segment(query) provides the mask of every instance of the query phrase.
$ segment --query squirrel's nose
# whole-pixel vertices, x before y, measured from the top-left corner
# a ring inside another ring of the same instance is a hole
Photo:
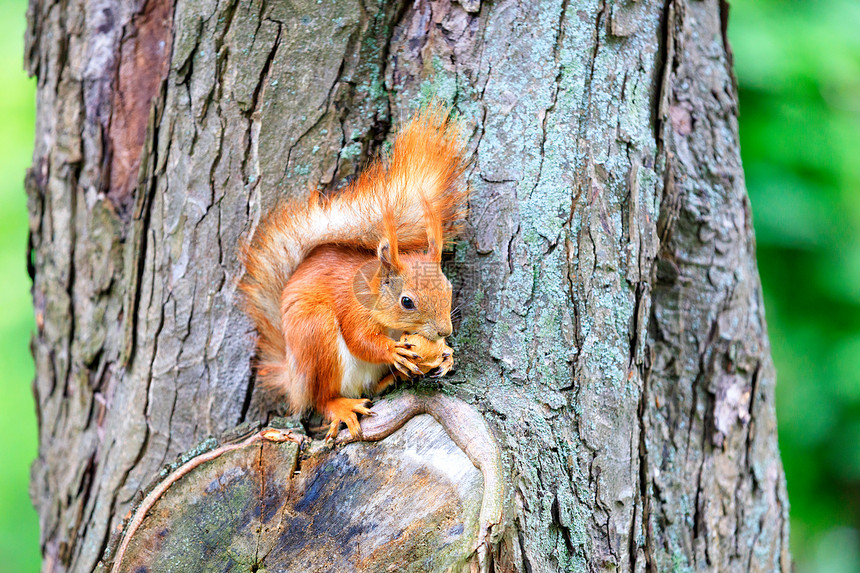
[[[446,325],[446,326],[439,328],[438,329],[438,334],[439,338],[444,338],[448,336],[452,333],[452,329],[451,325]]]

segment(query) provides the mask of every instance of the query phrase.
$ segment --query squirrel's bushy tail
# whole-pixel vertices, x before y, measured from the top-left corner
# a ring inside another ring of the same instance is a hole
[[[290,276],[312,249],[323,244],[334,244],[375,250],[384,234],[383,221],[387,213],[394,220],[399,250],[424,249],[428,243],[428,226],[441,226],[444,240],[450,238],[463,216],[466,190],[462,177],[466,164],[458,126],[442,108],[431,106],[413,118],[397,136],[390,156],[375,161],[345,190],[330,198],[324,198],[315,193],[308,202],[288,202],[274,209],[262,222],[251,240],[241,247],[241,258],[247,271],[239,285],[244,295],[244,308],[258,330],[258,376],[264,381],[277,381],[287,369],[281,311],[281,294]]]

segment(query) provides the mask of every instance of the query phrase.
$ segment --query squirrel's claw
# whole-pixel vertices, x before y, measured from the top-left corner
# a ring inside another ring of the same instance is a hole
[[[342,420],[332,420],[330,424],[327,432],[325,437],[325,441],[328,442],[333,441],[337,434],[341,421]]]
[[[397,370],[397,371],[407,379],[411,378],[412,376],[411,372],[408,372],[410,371],[396,362],[391,365]]]
[[[397,370],[401,372],[408,377],[419,376],[423,375],[421,369],[412,362],[411,362],[409,358],[397,353],[393,364]]]

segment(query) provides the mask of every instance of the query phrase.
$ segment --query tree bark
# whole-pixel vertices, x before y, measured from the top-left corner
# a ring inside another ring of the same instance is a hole
[[[776,441],[774,382],[737,137],[737,101],[725,31],[728,6],[721,0],[484,2],[437,2],[172,0],[31,0],[25,65],[38,79],[36,142],[28,183],[36,329],[34,344],[40,447],[30,490],[40,516],[44,571],[91,571],[139,490],[179,453],[244,421],[265,419],[280,407],[253,386],[251,325],[236,307],[237,245],[280,197],[302,195],[313,185],[334,191],[386,145],[399,122],[434,95],[454,107],[467,128],[472,161],[469,225],[446,269],[456,285],[455,348],[459,371],[446,381],[447,391],[480,409],[501,444],[513,518],[493,563],[497,571],[790,571],[787,493]]]

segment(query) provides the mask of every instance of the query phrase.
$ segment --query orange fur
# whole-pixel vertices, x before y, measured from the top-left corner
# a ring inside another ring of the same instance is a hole
[[[451,239],[464,215],[465,189],[461,179],[466,164],[457,126],[439,107],[432,107],[417,115],[397,136],[390,156],[374,162],[344,191],[329,199],[313,191],[307,202],[289,202],[271,212],[240,252],[247,271],[239,286],[244,295],[244,307],[258,331],[257,374],[262,384],[286,394],[293,412],[314,408],[333,420],[349,422],[351,430],[358,426],[354,414],[364,408],[342,397],[342,389],[350,386],[349,376],[374,371],[373,365],[397,364],[408,369],[403,357],[411,354],[394,340],[403,332],[418,333],[432,341],[450,335],[451,285],[441,272],[440,261],[445,239]],[[413,299],[415,309],[404,308],[403,296]],[[376,387],[377,380],[361,387],[366,392]],[[343,419],[350,407],[352,419]]]

